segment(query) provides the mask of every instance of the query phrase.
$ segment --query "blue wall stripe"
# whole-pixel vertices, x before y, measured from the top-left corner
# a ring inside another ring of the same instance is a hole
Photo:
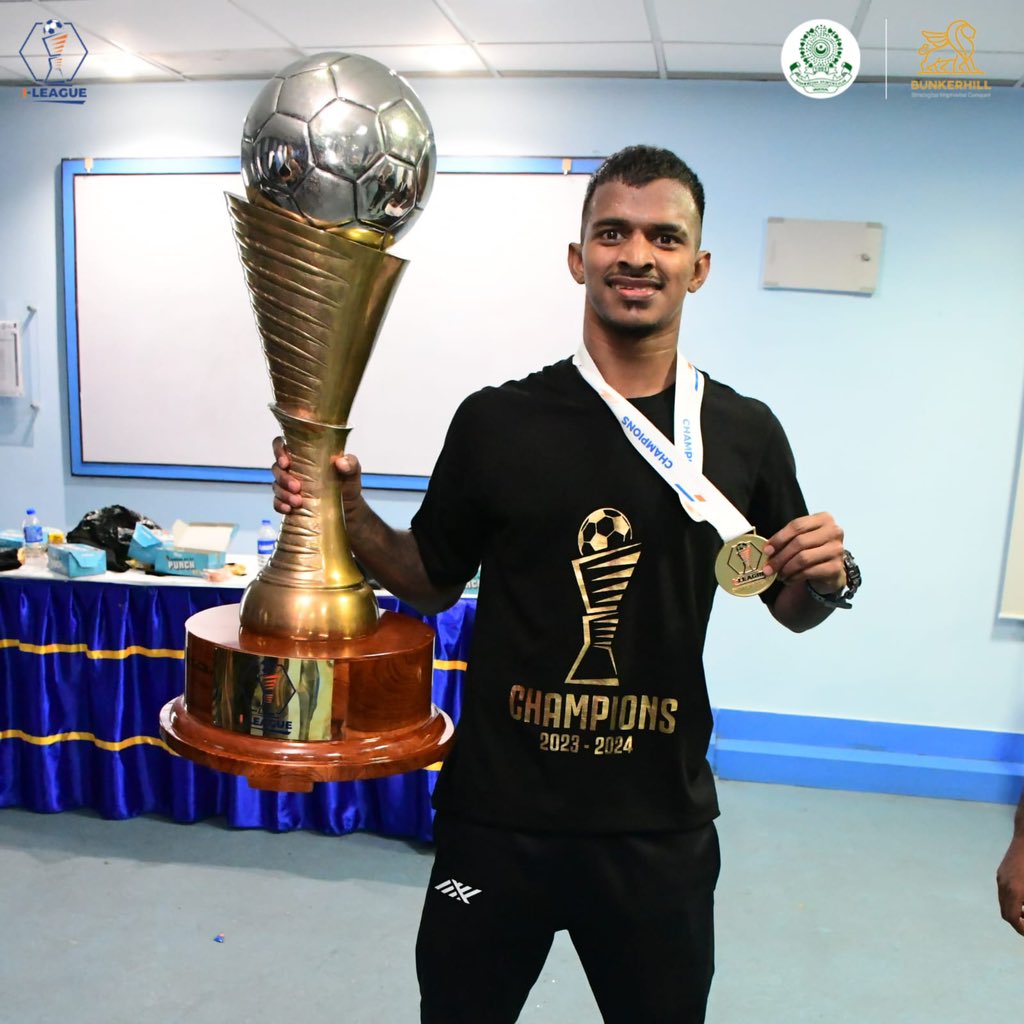
[[[564,174],[563,158],[557,157],[438,157],[437,173],[539,174]],[[591,174],[600,166],[602,158],[565,158],[570,160],[569,174]]]
[[[825,747],[886,751],[919,755],[955,756],[961,758],[1024,763],[1024,735],[921,725],[814,717],[723,709],[716,715],[716,733],[720,740],[755,740]]]
[[[273,479],[271,471],[267,469],[236,467],[211,467],[175,465],[86,462],[80,458],[72,463],[72,475],[111,477],[137,477],[174,480],[212,480],[249,483],[270,483]]]
[[[769,782],[824,788],[1010,803],[1017,803],[1024,783],[1024,737],[1020,734],[801,716],[719,709],[709,755],[714,772],[721,779]]]
[[[381,474],[364,473],[362,477],[364,487],[370,489],[381,489],[419,491],[425,491],[429,482],[429,477],[424,476]]]
[[[231,482],[268,484],[274,480],[270,470],[240,467],[212,467],[177,465],[82,462],[78,452],[78,457],[73,459],[72,474],[77,475],[117,477],[133,476],[157,479],[180,480],[217,480]],[[367,489],[425,491],[429,477],[363,473],[363,486]]]
[[[85,159],[66,159],[62,161],[66,175],[134,174],[165,174],[240,173],[240,156],[200,158],[187,157],[173,158],[100,158],[92,161],[91,168],[87,168]]]
[[[882,793],[1015,804],[1020,796],[1023,780],[1019,775],[948,770],[901,765],[871,764],[731,752],[725,752],[720,759],[716,773],[720,779],[773,783],[839,790]]]

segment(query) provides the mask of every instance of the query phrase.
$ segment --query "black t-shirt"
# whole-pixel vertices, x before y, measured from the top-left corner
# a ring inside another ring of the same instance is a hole
[[[710,524],[692,522],[669,487],[631,446],[616,418],[566,359],[523,379],[473,394],[457,409],[413,529],[428,575],[438,587],[464,581],[482,567],[477,613],[455,742],[437,783],[434,806],[475,821],[523,830],[603,833],[695,828],[718,815],[714,783],[706,758],[712,721],[701,657],[716,586],[713,565],[723,542]],[[788,441],[769,407],[708,378],[701,411],[705,474],[766,538],[806,510]],[[632,403],[671,438],[675,388]],[[778,584],[761,596],[773,601]]]

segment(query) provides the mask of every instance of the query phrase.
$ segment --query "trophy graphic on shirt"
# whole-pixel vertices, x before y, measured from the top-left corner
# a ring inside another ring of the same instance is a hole
[[[632,542],[632,527],[623,513],[613,508],[600,508],[589,514],[582,523],[577,538],[581,557],[571,561],[585,610],[582,622],[584,639],[582,647],[566,678],[566,683],[611,686],[619,685],[612,646],[619,620],[619,606],[641,553],[641,544]]]
[[[328,52],[299,60],[265,84],[244,121],[241,164],[247,199],[227,195],[232,225],[274,393],[273,411],[279,422],[303,496],[302,507],[285,516],[274,557],[247,589],[240,605],[211,609],[187,620],[186,693],[162,709],[161,730],[170,748],[211,767],[246,775],[255,788],[309,790],[315,781],[366,778],[410,770],[437,761],[451,743],[452,722],[431,703],[434,632],[417,619],[379,610],[376,597],[350,551],[334,457],[344,453],[352,404],[405,263],[385,251],[415,221],[429,194],[437,158],[429,120],[416,94],[395,72],[366,57]]]

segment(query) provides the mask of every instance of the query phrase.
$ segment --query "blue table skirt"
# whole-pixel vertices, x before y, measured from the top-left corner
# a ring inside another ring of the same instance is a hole
[[[52,581],[0,577],[0,804],[51,813],[85,806],[115,820],[153,811],[183,823],[223,814],[231,826],[282,831],[306,827],[334,835],[361,829],[428,840],[433,832],[430,799],[437,773],[426,769],[379,780],[316,784],[310,794],[282,794],[253,790],[243,778],[201,767],[171,753],[159,737],[159,709],[184,689],[184,623],[190,615],[216,605],[238,603],[242,592],[238,589]],[[441,615],[423,619],[436,629],[433,701],[457,720],[460,709],[460,691],[476,604],[469,598]],[[381,607],[415,613],[392,598],[383,598]]]

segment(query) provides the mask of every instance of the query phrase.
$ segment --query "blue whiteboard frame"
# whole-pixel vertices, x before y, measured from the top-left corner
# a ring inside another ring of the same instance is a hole
[[[272,481],[271,470],[232,466],[199,466],[150,463],[119,463],[88,461],[83,457],[79,354],[74,185],[77,176],[160,174],[227,174],[240,172],[240,157],[212,157],[208,158],[184,158],[66,159],[62,161],[62,215],[65,328],[68,386],[71,473],[76,476],[125,477],[196,481],[235,482],[265,484]],[[486,174],[591,175],[602,163],[600,158],[522,157],[439,157],[437,173]],[[363,485],[371,489],[421,491],[426,489],[429,477],[376,474],[365,474]]]

